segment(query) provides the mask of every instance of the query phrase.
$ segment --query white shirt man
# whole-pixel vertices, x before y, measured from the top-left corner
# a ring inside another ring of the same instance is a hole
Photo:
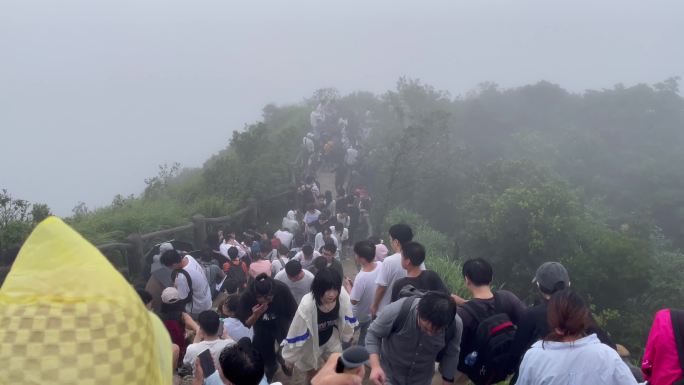
[[[354,280],[354,284],[352,288],[351,297],[354,313],[359,323],[364,323],[371,320],[370,311],[370,307],[372,304],[376,287],[376,279],[382,265],[382,262],[373,262],[372,270],[366,271],[362,269],[356,276]]]
[[[309,258],[305,257],[304,252],[303,250],[297,253],[292,259],[300,262],[302,266],[302,268],[307,270],[312,266],[313,262],[316,258],[321,256],[321,254],[317,251],[312,251],[312,255],[311,258]],[[302,249],[308,249],[309,247],[313,250],[313,247],[309,245],[305,245]]]
[[[372,320],[370,309],[375,297],[376,291],[376,279],[383,263],[375,261],[375,247],[373,243],[369,241],[356,242],[353,249],[356,263],[360,265],[361,269],[356,276],[352,287],[350,280],[346,279],[344,282],[344,287],[350,294],[350,298],[354,315],[358,320],[360,330],[358,344],[364,346],[366,334]]]
[[[281,255],[276,249],[276,255],[275,257],[271,259],[271,276],[274,277],[282,270],[286,267],[285,266],[288,261],[287,255]]]
[[[354,147],[349,147],[346,152],[345,157],[345,163],[350,167],[355,165],[357,160],[358,152],[359,151],[353,148]]]
[[[274,236],[280,240],[281,244],[289,249],[290,249],[292,240],[294,236],[291,232],[286,229],[282,228],[284,229],[279,230],[274,233]]]
[[[413,237],[413,233],[410,227],[404,224],[394,224],[389,230],[391,240],[390,244],[395,254],[385,258],[383,261],[381,269],[376,279],[376,293],[371,310],[371,315],[377,315],[384,307],[390,303],[394,282],[399,279],[406,277],[407,273],[402,264],[402,258],[401,254],[402,248],[402,242],[407,243],[411,241]],[[425,271],[425,265],[421,264],[420,269]]]
[[[330,228],[332,232],[333,230],[333,235],[339,242],[343,242],[348,240],[349,239],[348,230],[347,228],[341,228],[343,229],[339,232],[338,233],[336,226],[332,226]]]
[[[311,224],[317,221],[321,213],[320,211],[314,208],[312,209],[307,211],[304,215],[304,221],[306,225]],[[317,200],[317,195],[316,198]]]
[[[400,279],[406,277],[407,274],[401,263],[401,252],[398,252],[385,258],[382,263],[382,267],[379,272],[376,279],[376,284],[378,285],[387,287],[382,299],[378,307],[378,312],[391,302],[391,295],[393,288],[395,282]],[[421,270],[425,270],[424,262],[420,267]]]
[[[313,282],[314,276],[310,271],[303,269],[301,263],[298,261],[292,261],[287,264],[285,269],[281,270],[275,277],[275,279],[287,284],[298,305],[300,303],[303,296],[311,291],[311,283]]]
[[[313,154],[314,150],[314,148],[313,133],[308,133],[303,139],[303,146],[304,148],[309,154]]]
[[[219,357],[224,348],[235,344],[235,341],[229,338],[221,339],[218,333],[220,329],[220,322],[218,314],[212,311],[201,312],[198,318],[198,324],[199,328],[196,332],[195,340],[192,344],[188,345],[182,363],[190,365],[194,369],[195,361],[199,355],[201,353],[208,349],[215,362],[218,362]]]
[[[186,312],[196,315],[206,310],[210,310],[212,306],[211,291],[203,268],[191,255],[185,255],[182,260],[182,269],[187,272],[192,282],[192,301],[186,304]],[[180,273],[176,276],[175,282],[175,286],[178,291],[180,298],[186,298],[190,292],[190,288],[187,280],[184,274]]]
[[[314,250],[316,251],[320,251],[320,248],[326,243],[326,239],[325,235],[321,232],[318,232],[315,237],[314,246]],[[338,252],[336,256],[339,260],[339,252],[340,246],[339,242],[334,233],[330,232],[326,229],[326,235],[330,233],[330,235],[329,239],[334,243],[337,248]]]
[[[222,255],[227,258],[229,258],[228,254],[228,250],[232,247],[236,247],[238,250],[238,254],[239,258],[243,258],[242,257],[247,254],[242,245],[238,243],[235,239],[227,239],[227,240],[219,245],[219,250]]]

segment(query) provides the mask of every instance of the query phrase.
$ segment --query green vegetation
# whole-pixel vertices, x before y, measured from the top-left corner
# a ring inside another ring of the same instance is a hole
[[[653,85],[621,86],[576,95],[548,82],[505,90],[489,83],[466,95],[455,97],[414,80],[400,79],[396,89],[381,95],[355,93],[338,98],[336,106],[349,120],[350,126],[370,129],[369,137],[363,145],[361,179],[373,196],[372,222],[378,233],[385,234],[388,224],[404,221],[416,228],[417,239],[428,247],[428,266],[440,272],[452,289],[463,294],[459,263],[470,257],[483,257],[494,263],[496,285],[516,292],[530,302],[536,295],[530,281],[538,264],[554,259],[568,266],[573,286],[589,300],[600,319],[615,339],[637,354],[643,346],[652,314],[660,307],[677,306],[684,293],[684,285],[678,275],[684,267],[684,186],[684,102],[678,93],[678,78]],[[94,243],[119,240],[129,233],[153,231],[189,222],[191,215],[220,216],[242,206],[248,197],[263,198],[287,189],[303,135],[309,130],[309,114],[321,94],[336,94],[333,90],[321,90],[312,99],[290,107],[265,106],[262,121],[234,133],[227,148],[209,159],[202,168],[189,170],[174,166],[163,166],[140,196],[116,197],[110,206],[89,212],[84,205],[77,206],[69,222]],[[44,206],[31,216],[28,201],[20,204],[4,192],[1,249],[20,244],[35,220],[49,210]],[[273,208],[271,214],[282,215],[282,210]]]
[[[15,198],[10,195],[6,189],[0,190],[0,252],[21,245],[28,236],[35,225],[51,214],[48,205],[38,203],[32,204],[25,200]]]
[[[677,306],[684,286],[671,272],[680,270],[684,257],[678,250],[684,245],[684,171],[678,165],[684,161],[684,102],[678,93],[677,78],[651,86],[643,85],[572,94],[548,82],[504,91],[489,83],[464,97],[453,98],[419,82],[401,79],[396,90],[376,99],[375,116],[383,116],[371,133],[367,163],[375,173],[367,180],[375,199],[374,223],[381,227],[391,209],[399,206],[427,219],[431,227],[448,236],[453,248],[446,253],[458,262],[471,257],[484,257],[494,264],[496,285],[512,290],[530,302],[536,294],[530,281],[538,264],[550,260],[562,261],[570,271],[573,286],[588,299],[612,336],[637,354],[643,346],[653,312],[662,306]]]

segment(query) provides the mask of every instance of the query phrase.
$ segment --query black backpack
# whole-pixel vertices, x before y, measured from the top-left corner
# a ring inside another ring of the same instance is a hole
[[[416,299],[421,298],[431,291],[424,291],[416,288],[411,285],[406,285],[399,293],[399,298],[406,298],[397,316],[394,320],[391,329],[391,334],[394,334],[400,330],[405,324],[411,308]],[[456,331],[455,321],[452,319],[445,332],[445,345],[438,354],[435,361],[441,363],[443,357],[450,341],[455,337]]]
[[[475,385],[488,385],[497,383],[504,380],[510,374],[511,346],[515,336],[516,328],[506,313],[502,311],[498,295],[494,293],[494,312],[485,310],[470,301],[462,307],[479,323],[476,331],[474,344],[477,356],[473,365],[468,365],[467,375]],[[473,352],[460,352],[466,357]]]
[[[224,291],[230,294],[237,292],[244,288],[247,281],[247,276],[242,267],[242,262],[236,265],[229,261],[228,265],[229,267],[220,289],[220,291]]]

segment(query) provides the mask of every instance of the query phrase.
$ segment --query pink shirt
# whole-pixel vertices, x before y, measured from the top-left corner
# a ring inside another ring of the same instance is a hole
[[[664,309],[657,312],[649,334],[642,362],[642,370],[644,377],[652,385],[670,385],[674,382],[682,378],[682,371],[679,365],[679,361],[677,349],[673,331],[671,317],[669,309]]]
[[[266,273],[270,278],[271,274],[271,262],[267,260],[260,260],[251,263],[249,267],[249,273],[251,277],[255,278],[262,273]]]

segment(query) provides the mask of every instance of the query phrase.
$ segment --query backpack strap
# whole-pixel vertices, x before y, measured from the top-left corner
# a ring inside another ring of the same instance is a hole
[[[418,297],[416,296],[406,297],[406,298],[402,304],[401,308],[398,314],[394,320],[392,324],[391,331],[391,335],[401,330],[406,322],[408,315],[413,304]]]
[[[676,309],[670,309],[671,319],[675,342],[676,342],[677,349],[680,366],[681,369],[684,369],[684,335],[682,334],[684,331],[684,311]]]
[[[508,319],[512,318],[510,314],[509,313],[505,311],[503,304],[501,302],[501,297],[496,294],[498,294],[497,292],[493,292],[494,306],[495,314],[504,313],[510,318]]]
[[[485,310],[482,309],[473,302],[468,301],[461,307],[477,322],[475,323],[480,324],[488,316]]]
[[[485,310],[470,301],[466,302],[462,307],[473,317],[478,324],[482,322],[485,319],[492,315],[501,313],[505,313],[500,302],[500,298],[495,291],[493,293],[494,304],[493,302],[494,309],[494,314],[488,314],[487,310]]]
[[[192,280],[188,272],[183,269],[176,269],[172,271],[171,278],[172,282],[175,282],[176,278],[177,278],[178,274],[182,274],[186,279],[188,286],[189,290],[188,294],[186,298],[180,299],[180,302],[183,302],[185,304],[190,303],[192,304],[193,291],[192,284]]]

